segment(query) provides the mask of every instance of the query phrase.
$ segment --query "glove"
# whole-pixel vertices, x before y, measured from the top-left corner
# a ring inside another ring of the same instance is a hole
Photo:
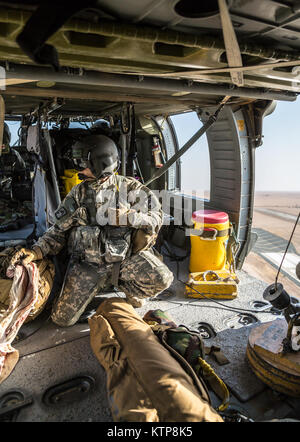
[[[37,246],[30,249],[23,248],[14,254],[11,260],[10,265],[13,266],[19,261],[24,265],[26,265],[33,261],[39,260],[43,259],[43,255],[41,249]]]

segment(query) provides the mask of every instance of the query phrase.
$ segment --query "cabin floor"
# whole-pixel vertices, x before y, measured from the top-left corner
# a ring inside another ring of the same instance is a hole
[[[112,422],[106,390],[106,374],[92,352],[89,342],[89,327],[86,319],[68,328],[59,328],[49,320],[47,310],[34,321],[22,327],[19,333],[19,341],[14,343],[20,354],[20,359],[12,373],[0,386],[0,421],[41,422]],[[253,373],[246,359],[246,349],[249,332],[260,323],[274,320],[278,315],[259,311],[257,301],[262,302],[264,289],[268,284],[251,276],[244,271],[237,271],[240,282],[238,286],[238,296],[233,300],[220,300],[222,306],[211,300],[188,298],[185,294],[185,287],[181,281],[187,281],[189,258],[177,263],[164,256],[164,260],[174,272],[174,281],[169,289],[155,298],[148,299],[145,305],[136,311],[142,316],[149,310],[158,309],[167,311],[178,325],[183,324],[191,329],[203,331],[206,346],[217,345],[230,362],[220,366],[212,356],[208,356],[207,360],[227,385],[231,393],[230,405],[227,411],[236,422],[244,420],[240,415],[253,421],[266,421],[289,418],[294,420],[299,416],[300,400],[273,391],[260,381]],[[53,399],[50,388],[69,381],[77,385],[78,377],[82,378],[82,388],[68,395],[60,395],[58,399]],[[27,405],[12,413],[1,416],[1,407],[13,404],[16,397],[26,401]],[[103,297],[124,296],[121,292],[111,292],[97,296],[90,307],[95,309]],[[185,254],[183,250],[170,245],[174,253],[179,256]],[[212,392],[212,402],[215,407],[221,402]],[[244,308],[253,312],[241,313],[231,308]],[[204,328],[208,324],[212,329]]]

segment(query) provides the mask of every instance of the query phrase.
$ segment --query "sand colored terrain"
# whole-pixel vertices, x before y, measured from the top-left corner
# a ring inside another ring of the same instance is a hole
[[[300,192],[277,192],[257,191],[255,194],[255,199],[254,203],[255,207],[273,208],[278,208],[282,211],[283,208],[288,209],[295,209],[295,214],[300,212]]]
[[[294,226],[294,222],[287,220],[260,213],[254,209],[253,228],[260,228],[265,230],[287,240],[289,240],[291,234]],[[296,250],[300,256],[300,225],[298,225],[295,231],[293,236],[292,243]]]
[[[300,211],[300,192],[257,192],[255,195],[254,205],[253,228],[261,228],[281,237],[287,240],[290,238],[294,225],[293,221],[264,214],[254,209],[261,208],[277,211],[282,214],[285,213],[297,216]],[[300,255],[300,225],[298,225],[293,236],[292,243],[296,249],[298,254]]]
[[[252,252],[250,252],[245,261],[243,268],[246,272],[255,277],[269,284],[273,284],[276,278],[277,270],[260,256]],[[289,294],[289,295],[300,299],[300,287],[294,284],[292,280],[280,273],[278,280],[278,282],[282,283],[285,289]]]
[[[255,196],[253,224],[253,228],[260,228],[280,237],[288,240],[292,232],[294,225],[293,221],[261,213],[255,209],[262,208],[277,211],[281,213],[287,213],[296,216],[300,213],[300,192],[257,192]],[[269,264],[264,258],[253,252],[250,252],[245,261],[243,269],[250,274],[270,284],[274,282],[277,272],[276,268]],[[289,279],[282,274],[280,274],[279,280],[284,286],[290,295],[295,297],[300,298],[300,288]],[[299,256],[300,262],[300,225],[298,224],[293,237],[292,242]]]

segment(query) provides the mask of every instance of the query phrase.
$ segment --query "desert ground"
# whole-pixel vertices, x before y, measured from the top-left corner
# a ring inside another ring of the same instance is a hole
[[[259,235],[263,230],[281,238],[287,242],[292,232],[295,221],[300,211],[300,192],[269,192],[256,192],[255,197],[253,223],[253,230],[257,230]],[[250,274],[270,284],[274,282],[277,272],[277,270],[275,266],[267,262],[265,258],[261,254],[256,251],[257,247],[254,248],[247,257],[244,264],[243,269]],[[287,292],[292,296],[300,299],[300,287],[290,278],[281,273],[279,277],[278,281],[282,283]],[[300,260],[300,223],[297,224],[289,250],[299,255],[299,262]],[[268,246],[266,243],[264,252],[268,252]],[[293,218],[287,216],[285,220],[285,215],[292,215]],[[271,212],[261,212],[266,209]],[[281,251],[284,252],[286,245]]]

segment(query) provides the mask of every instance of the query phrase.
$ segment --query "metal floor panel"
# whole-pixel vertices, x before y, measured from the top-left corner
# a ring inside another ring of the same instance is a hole
[[[21,357],[13,372],[0,386],[0,397],[9,392],[17,389],[22,391],[26,398],[32,397],[33,401],[32,405],[22,408],[17,417],[17,422],[85,422],[89,421],[106,422],[112,421],[106,393],[106,374],[93,354],[89,344],[89,335],[73,341]],[[43,395],[48,388],[66,381],[71,380],[80,376],[88,376],[94,379],[95,383],[89,393],[69,403],[65,403],[64,400],[50,406],[43,403]]]
[[[0,386],[0,397],[14,389],[21,389],[28,396],[33,398],[33,404],[21,410],[17,418],[18,421],[94,421],[111,422],[111,417],[106,395],[106,374],[93,354],[89,344],[89,328],[87,323],[80,324],[67,328],[61,328],[48,321],[32,335],[15,345],[20,350],[20,360],[11,374]],[[265,419],[265,414],[270,407],[271,399],[267,401],[265,394],[266,390],[271,398],[273,393],[258,381],[245,363],[247,339],[250,328],[261,322],[266,322],[277,318],[272,314],[263,312],[240,315],[235,308],[253,310],[253,301],[263,301],[262,295],[267,284],[242,271],[238,272],[240,280],[238,296],[234,300],[220,301],[222,305],[217,304],[213,301],[186,297],[184,293],[184,286],[177,279],[187,280],[188,272],[188,259],[179,263],[178,270],[176,263],[165,257],[165,261],[174,272],[175,277],[169,293],[164,293],[155,298],[149,299],[143,307],[135,311],[142,317],[148,310],[159,309],[168,311],[177,324],[183,324],[195,330],[199,329],[201,323],[209,323],[217,334],[215,338],[206,340],[207,346],[216,343],[231,363],[220,368],[211,357],[209,361],[214,367],[216,372],[227,382],[231,392],[231,404],[244,409],[248,414],[258,420]],[[92,377],[95,381],[95,386],[86,396],[71,403],[46,406],[42,401],[43,394],[49,387],[83,375]],[[289,398],[283,398],[271,417],[279,418],[287,416],[292,408],[288,406]],[[123,294],[113,292],[104,294],[105,297],[124,296]]]

